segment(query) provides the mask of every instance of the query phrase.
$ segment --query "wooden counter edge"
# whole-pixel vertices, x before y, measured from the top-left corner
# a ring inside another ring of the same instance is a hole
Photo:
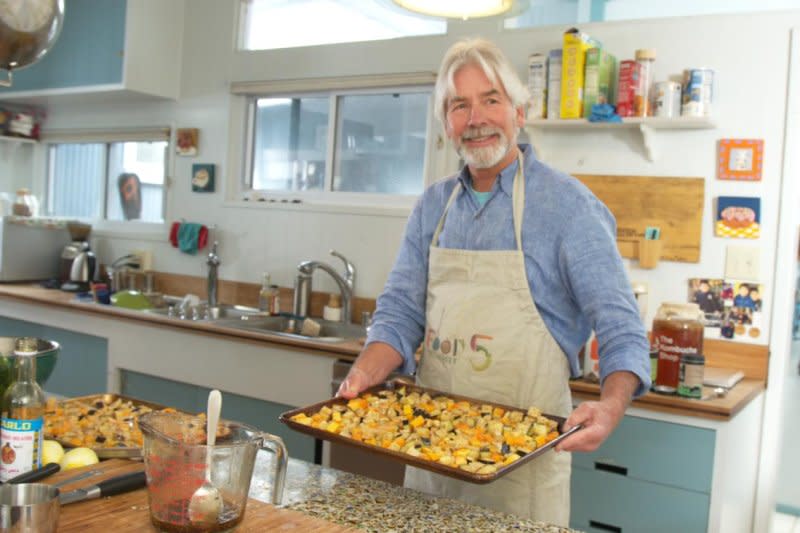
[[[725,397],[706,400],[689,399],[670,395],[665,395],[649,392],[633,401],[631,405],[633,407],[683,416],[689,416],[724,421],[729,420],[765,389],[765,383],[761,380],[745,378],[730,390]],[[573,398],[584,400],[599,400],[600,390],[599,384],[579,379],[570,381],[570,387],[573,393]]]

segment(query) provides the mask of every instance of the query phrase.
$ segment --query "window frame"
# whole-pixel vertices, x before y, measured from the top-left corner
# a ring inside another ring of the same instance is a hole
[[[124,234],[133,238],[140,238],[150,240],[156,237],[162,239],[163,228],[167,227],[169,199],[174,165],[175,129],[169,126],[154,126],[139,128],[86,130],[80,129],[46,130],[42,132],[40,143],[41,159],[45,176],[43,186],[44,194],[43,203],[48,206],[51,201],[52,185],[51,151],[59,144],[102,144],[109,145],[114,143],[135,142],[166,142],[164,166],[164,179],[161,212],[164,220],[159,222],[136,220],[107,220],[109,183],[108,168],[108,145],[104,159],[106,173],[104,182],[102,218],[94,218],[67,216],[62,218],[84,221],[92,225],[94,233],[99,235]]]
[[[430,92],[426,126],[426,146],[421,191],[456,167],[458,161],[442,155],[447,151],[444,135],[434,116],[433,108],[435,72],[408,73],[288,80],[233,82],[231,86],[232,95],[230,112],[228,189],[226,199],[228,205],[261,205],[268,207],[291,205],[300,209],[329,209],[348,212],[389,212],[395,210],[402,216],[407,215],[420,194],[408,195],[329,191],[332,178],[336,138],[337,104],[340,96],[400,93]],[[329,97],[329,132],[326,149],[325,191],[270,191],[250,188],[252,166],[256,104],[258,98],[322,97]]]

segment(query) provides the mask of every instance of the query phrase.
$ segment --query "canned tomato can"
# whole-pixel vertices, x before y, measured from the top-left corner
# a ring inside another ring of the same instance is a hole
[[[655,83],[654,116],[661,117],[676,117],[680,115],[681,109],[681,83],[670,81],[664,81]]]
[[[711,115],[711,107],[713,99],[714,71],[709,68],[693,68],[684,71],[684,78],[681,115],[688,116],[703,117]]]

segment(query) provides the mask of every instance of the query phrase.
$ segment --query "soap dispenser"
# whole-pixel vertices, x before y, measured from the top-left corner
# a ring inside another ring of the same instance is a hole
[[[324,306],[323,311],[323,319],[331,321],[341,321],[342,315],[341,303],[340,299],[340,295],[336,294],[331,294],[328,303]]]

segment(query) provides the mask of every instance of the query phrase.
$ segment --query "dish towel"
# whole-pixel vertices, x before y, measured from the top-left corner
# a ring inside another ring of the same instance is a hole
[[[208,230],[206,226],[198,223],[185,223],[174,222],[171,227],[169,240],[173,246],[178,248],[183,252],[194,256],[198,251],[206,246],[208,238]]]

